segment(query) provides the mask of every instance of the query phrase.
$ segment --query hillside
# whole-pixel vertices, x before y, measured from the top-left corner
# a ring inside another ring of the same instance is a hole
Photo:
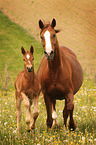
[[[39,30],[38,23],[39,19],[41,19],[45,21],[50,21],[54,18],[56,18],[57,22],[57,28],[61,29],[61,31],[58,35],[58,37],[60,45],[64,45],[72,49],[76,54],[79,60],[82,65],[84,71],[88,76],[92,76],[95,77],[96,75],[96,0],[82,0],[78,1],[72,0],[60,0],[62,1],[56,0],[51,0],[53,1],[45,0],[47,1],[41,0],[17,0],[0,0],[0,9],[13,21],[17,23],[23,27],[31,33],[34,38],[40,41],[39,36]]]

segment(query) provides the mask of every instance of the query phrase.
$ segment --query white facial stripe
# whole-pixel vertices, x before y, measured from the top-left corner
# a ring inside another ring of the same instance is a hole
[[[29,62],[28,60],[29,64],[31,64],[30,60]]]
[[[30,55],[28,54],[26,56],[28,60],[30,57]]]
[[[46,42],[45,48],[47,53],[50,53],[52,51],[52,47],[50,37],[50,32],[47,30],[44,35],[45,39],[45,44]]]

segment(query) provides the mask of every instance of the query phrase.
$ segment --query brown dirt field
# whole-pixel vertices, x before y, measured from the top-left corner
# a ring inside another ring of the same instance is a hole
[[[54,18],[56,18],[57,22],[57,28],[61,29],[61,31],[58,35],[58,37],[60,45],[64,45],[72,49],[76,54],[84,70],[88,76],[91,76],[96,77],[96,0],[0,0],[0,8],[10,19],[16,23],[17,23],[26,29],[31,33],[33,37],[40,41],[39,36],[39,31],[38,23],[39,19],[41,19],[49,22]]]

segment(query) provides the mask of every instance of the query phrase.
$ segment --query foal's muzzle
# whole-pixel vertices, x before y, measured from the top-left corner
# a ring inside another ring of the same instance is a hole
[[[32,72],[33,67],[31,66],[32,67],[27,67],[27,71],[30,72]]]
[[[53,60],[54,55],[54,51],[52,51],[49,53],[48,54],[45,50],[44,52],[45,56],[46,56],[47,60]]]

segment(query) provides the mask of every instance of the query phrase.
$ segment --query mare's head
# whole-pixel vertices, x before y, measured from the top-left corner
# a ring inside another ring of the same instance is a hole
[[[54,28],[56,25],[56,21],[54,18],[51,23],[47,24],[44,24],[40,19],[39,22],[39,26],[41,30],[40,35],[42,43],[44,49],[44,53],[48,60],[52,60],[54,58],[54,54],[57,43],[57,40],[56,33],[60,31],[59,30],[55,30]]]
[[[32,46],[30,48],[30,53],[28,50],[27,53],[23,47],[21,47],[21,52],[23,55],[23,59],[25,64],[25,68],[26,68],[28,72],[32,72],[33,68],[33,63],[34,57],[33,56],[34,50]]]

